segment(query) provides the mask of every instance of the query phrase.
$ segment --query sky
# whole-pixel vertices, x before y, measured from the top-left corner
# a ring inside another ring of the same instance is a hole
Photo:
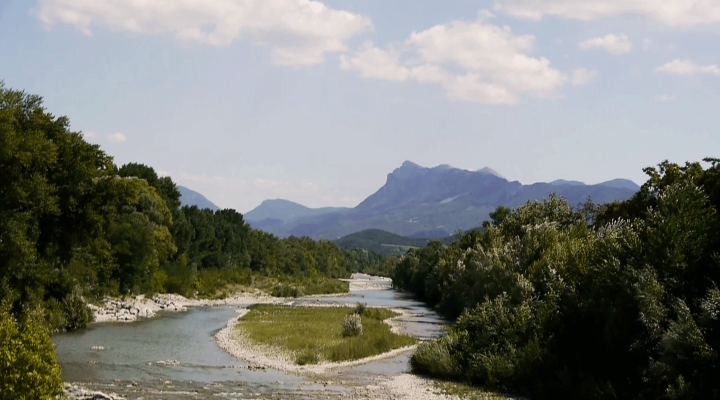
[[[132,161],[149,165],[179,184],[200,192],[220,207],[247,212],[266,199],[284,198],[309,206],[354,206],[385,184],[386,176],[406,160],[428,167],[446,164],[471,171],[489,166],[508,179],[525,184],[559,179],[578,180],[591,184],[621,177],[644,183],[643,168],[667,160],[680,163],[720,156],[720,0],[362,0],[0,0],[0,77],[7,87],[41,95],[49,112],[70,117],[71,127],[113,156],[118,166]]]

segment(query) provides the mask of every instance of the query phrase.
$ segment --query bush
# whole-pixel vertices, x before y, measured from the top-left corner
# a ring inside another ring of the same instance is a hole
[[[361,317],[356,312],[351,315],[344,318],[343,325],[343,336],[347,337],[354,336],[358,336],[362,334],[362,326]]]
[[[296,298],[304,296],[304,292],[302,287],[297,287],[293,286],[292,289],[292,296]]]
[[[32,316],[26,316],[20,323],[5,310],[0,310],[0,396],[4,399],[31,400],[50,400],[61,394],[62,382],[60,368],[57,362],[53,345],[50,340],[48,332],[41,326],[39,318]]]
[[[275,297],[285,297],[283,296],[284,290],[284,288],[282,284],[277,284],[274,289],[272,295]]]
[[[92,311],[87,306],[81,295],[81,292],[79,288],[75,288],[71,293],[64,298],[62,304],[65,315],[65,324],[64,328],[67,330],[72,330],[85,328],[89,324],[93,322],[94,318]]]
[[[362,316],[365,312],[367,307],[367,303],[363,302],[358,302],[356,305],[355,309],[355,313]]]
[[[431,376],[450,380],[454,380],[461,377],[461,370],[459,365],[455,358],[450,353],[449,337],[445,336],[434,342],[429,342],[420,344],[410,360],[411,369],[413,373]]]

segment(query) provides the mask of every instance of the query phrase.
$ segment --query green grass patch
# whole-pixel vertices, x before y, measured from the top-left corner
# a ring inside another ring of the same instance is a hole
[[[414,337],[392,333],[389,326],[381,321],[399,315],[387,309],[366,308],[361,317],[362,334],[358,336],[343,336],[343,324],[345,317],[352,315],[355,309],[350,307],[298,307],[267,305],[255,305],[239,322],[236,329],[242,330],[250,340],[259,344],[271,346],[294,356],[297,365],[314,364],[324,361],[337,362],[356,360],[377,355],[399,348],[418,343]]]

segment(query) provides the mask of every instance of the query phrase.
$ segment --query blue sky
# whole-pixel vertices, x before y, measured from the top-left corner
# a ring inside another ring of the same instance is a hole
[[[486,1],[366,0],[362,1],[252,0],[0,0],[0,77],[8,87],[42,95],[51,113],[69,116],[74,130],[85,132],[88,140],[100,144],[120,165],[131,161],[148,164],[185,186],[199,191],[220,206],[247,212],[266,198],[285,198],[310,206],[353,206],[384,184],[386,175],[407,159],[424,166],[444,164],[471,170],[489,166],[509,179],[527,183],[564,179],[595,183],[621,177],[644,183],[642,168],[669,159],[677,163],[720,154],[720,0],[504,0]]]

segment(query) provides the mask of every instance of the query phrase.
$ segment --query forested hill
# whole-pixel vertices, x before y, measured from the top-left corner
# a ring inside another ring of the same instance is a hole
[[[631,181],[619,179],[592,185],[576,182],[559,180],[549,183],[538,183],[527,185],[509,181],[490,168],[473,171],[464,170],[444,165],[432,168],[425,168],[407,161],[388,175],[385,185],[354,208],[313,214],[303,214],[296,217],[280,216],[263,206],[259,207],[271,212],[263,212],[263,219],[251,222],[255,227],[282,237],[293,235],[335,240],[347,235],[369,229],[378,229],[409,237],[439,238],[449,236],[459,230],[469,230],[481,225],[498,206],[515,207],[530,201],[548,198],[552,192],[564,197],[572,204],[584,202],[590,197],[597,203],[628,199],[640,188]]]

